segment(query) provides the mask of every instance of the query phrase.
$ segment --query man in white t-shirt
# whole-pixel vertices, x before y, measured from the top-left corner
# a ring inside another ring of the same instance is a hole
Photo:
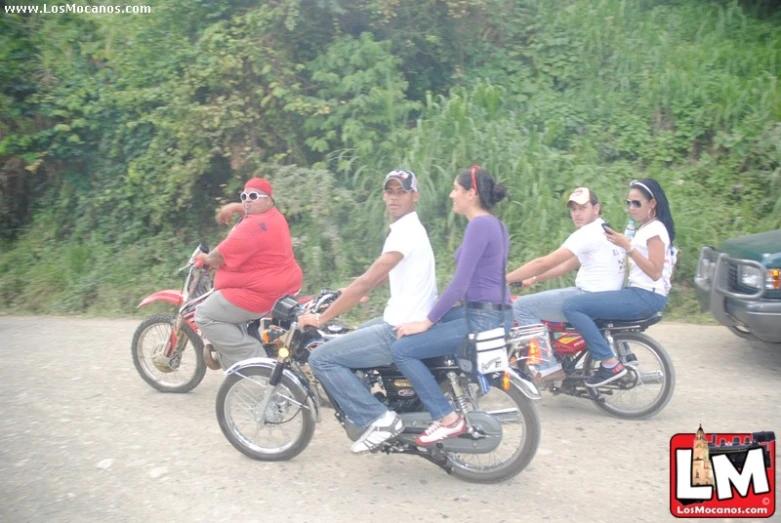
[[[521,282],[524,287],[561,276],[579,267],[574,287],[550,290],[518,298],[513,305],[514,320],[521,326],[539,323],[543,320],[555,322],[567,321],[561,309],[564,299],[587,292],[612,291],[622,289],[625,279],[625,251],[607,241],[602,225],[604,221],[601,217],[601,206],[596,194],[587,188],[581,187],[574,190],[567,202],[573,222],[577,228],[557,250],[529,262],[508,274],[506,279],[510,283]]]
[[[414,173],[396,169],[385,176],[383,197],[391,218],[390,232],[385,241],[381,256],[365,272],[348,286],[327,310],[320,314],[304,315],[298,318],[301,325],[321,326],[356,305],[363,296],[375,287],[387,281],[390,285],[390,298],[382,316],[368,322],[355,331],[325,343],[311,353],[308,362],[320,382],[353,424],[363,433],[352,446],[352,451],[357,453],[372,450],[403,431],[402,419],[377,400],[351,369],[388,365],[392,363],[391,346],[396,339],[395,326],[405,323],[425,320],[438,297],[436,279],[434,254],[426,231],[419,219],[415,209],[418,198],[417,182]]]

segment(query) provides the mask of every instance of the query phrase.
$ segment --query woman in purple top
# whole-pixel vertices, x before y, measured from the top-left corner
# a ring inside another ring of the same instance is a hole
[[[466,430],[465,419],[456,413],[430,371],[421,360],[454,353],[469,331],[464,306],[469,308],[469,325],[474,333],[487,330],[503,325],[509,329],[512,321],[509,289],[504,281],[509,245],[509,237],[505,226],[492,212],[493,207],[507,195],[504,185],[496,182],[488,172],[476,166],[458,173],[450,197],[453,202],[453,212],[465,216],[468,221],[463,241],[455,255],[456,269],[453,278],[424,321],[403,324],[396,327],[398,339],[391,347],[394,363],[410,382],[435,421],[427,430],[416,438],[416,444],[423,446],[463,434]]]

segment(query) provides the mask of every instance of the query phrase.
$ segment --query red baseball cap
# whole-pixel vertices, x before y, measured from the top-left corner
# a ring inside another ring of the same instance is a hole
[[[253,189],[264,193],[268,195],[268,196],[272,196],[272,187],[270,183],[266,179],[257,177],[249,180],[245,183],[244,190]]]

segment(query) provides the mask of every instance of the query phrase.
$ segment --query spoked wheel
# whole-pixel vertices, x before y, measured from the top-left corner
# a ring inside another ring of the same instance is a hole
[[[672,363],[664,348],[650,337],[642,333],[619,333],[613,335],[616,346],[630,357],[622,362],[628,371],[626,375],[620,379],[596,389],[588,389],[597,407],[617,417],[628,419],[644,419],[652,417],[663,409],[671,399],[675,386],[675,375]],[[589,355],[585,358],[584,367],[588,375],[597,371],[599,362],[593,361]]]
[[[315,426],[315,413],[306,407],[307,393],[288,376],[284,374],[264,413],[259,411],[267,389],[272,370],[267,367],[246,367],[227,377],[218,391],[216,403],[216,413],[221,430],[230,443],[238,450],[253,459],[265,461],[278,461],[292,459],[305,449],[313,437]]]
[[[140,324],[133,337],[131,349],[134,366],[145,381],[154,388],[162,392],[185,393],[196,387],[202,380],[207,370],[203,358],[203,344],[201,339],[186,323],[183,327],[183,334],[187,339],[187,343],[179,357],[169,361],[163,353],[170,339],[176,316],[171,313],[159,313],[149,317]]]
[[[484,395],[477,398],[477,384],[472,384],[472,408],[490,414],[502,423],[502,439],[498,447],[492,452],[485,454],[463,454],[449,453],[448,458],[453,467],[453,475],[466,481],[478,483],[497,483],[514,477],[527,467],[537,453],[541,435],[541,427],[536,405],[513,383],[507,392],[492,382],[490,390]]]

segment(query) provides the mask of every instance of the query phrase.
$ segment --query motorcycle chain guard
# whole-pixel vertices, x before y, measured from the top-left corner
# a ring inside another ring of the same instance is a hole
[[[490,453],[498,447],[502,440],[502,426],[498,420],[483,412],[475,411],[466,413],[468,420],[476,434],[467,433],[461,436],[443,440],[435,445],[430,446],[445,452],[472,454]],[[433,421],[429,413],[404,413],[400,415],[404,423],[404,432],[398,437],[399,441],[416,446],[415,437],[427,429]]]

